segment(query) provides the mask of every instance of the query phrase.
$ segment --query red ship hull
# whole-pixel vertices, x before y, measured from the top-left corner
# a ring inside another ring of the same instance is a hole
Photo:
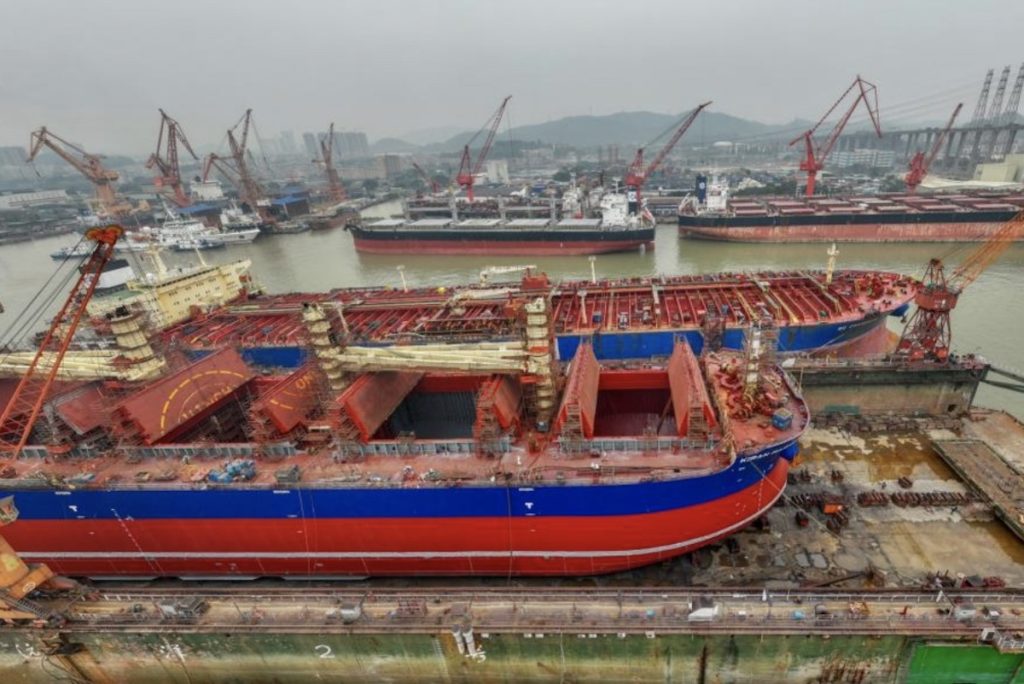
[[[641,240],[632,240],[589,242],[521,241],[502,241],[488,242],[484,241],[438,240],[368,240],[355,238],[354,243],[357,251],[370,254],[425,254],[448,255],[514,255],[537,256],[587,255],[631,251],[644,246],[648,249],[653,249],[654,245],[653,241]]]
[[[626,570],[680,555],[742,530],[773,506],[785,487],[789,461],[780,457],[770,472],[757,483],[725,497],[697,505],[659,512],[619,516],[516,517],[315,519],[173,519],[153,520],[107,519],[34,521],[22,519],[5,530],[5,536],[26,560],[46,562],[56,573],[73,576],[227,576],[348,575],[588,575]]]
[[[1002,227],[1003,223],[983,222],[940,223],[893,223],[831,224],[739,226],[716,227],[712,226],[680,225],[679,230],[680,237],[735,242],[865,242],[892,242],[896,243],[915,242],[975,242],[988,240]]]

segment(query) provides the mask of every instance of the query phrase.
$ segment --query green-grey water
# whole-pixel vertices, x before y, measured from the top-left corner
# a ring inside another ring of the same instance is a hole
[[[367,284],[401,286],[400,265],[409,285],[451,285],[476,279],[484,267],[533,264],[555,279],[590,277],[590,264],[586,256],[546,257],[507,257],[392,255],[361,255],[354,251],[349,233],[339,230],[260,238],[252,244],[205,252],[203,257],[212,263],[250,257],[258,280],[269,292],[312,291]],[[822,269],[826,265],[825,245],[737,244],[679,240],[673,225],[659,227],[654,250],[599,256],[594,264],[599,276],[632,276],[771,269]],[[1024,369],[1024,247],[1014,245],[965,292],[953,316],[954,346],[959,353],[980,353],[998,366]],[[76,236],[66,236],[23,243],[0,246],[0,300],[7,312],[0,315],[0,343],[8,341],[6,332],[16,316],[59,265],[47,255],[61,246],[75,242]],[[971,245],[925,244],[903,245],[881,244],[841,245],[837,268],[878,268],[920,276],[928,259],[938,256],[955,265],[975,247]],[[980,404],[1007,409],[1024,417],[1024,396],[985,386],[979,394]],[[194,261],[195,255],[168,254],[167,262]],[[397,210],[396,206],[382,205],[373,211],[380,216]],[[898,330],[899,321],[892,319],[889,326]]]

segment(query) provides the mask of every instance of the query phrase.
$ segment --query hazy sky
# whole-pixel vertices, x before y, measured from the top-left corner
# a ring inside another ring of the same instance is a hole
[[[941,118],[956,99],[965,99],[965,118],[970,117],[985,69],[1013,64],[1013,74],[1024,57],[1024,3],[1019,0],[700,0],[502,0],[345,1],[341,0],[168,0],[0,0],[0,144],[26,144],[29,132],[42,124],[95,152],[141,154],[154,144],[160,106],[181,121],[194,144],[216,144],[247,107],[253,107],[261,134],[324,129],[332,119],[340,129],[365,131],[372,139],[440,125],[477,129],[507,93],[513,95],[510,112],[513,126],[576,114],[603,114],[626,110],[680,112],[711,98],[715,110],[768,122],[817,117],[858,73],[878,84],[884,121],[888,102],[894,116]]]

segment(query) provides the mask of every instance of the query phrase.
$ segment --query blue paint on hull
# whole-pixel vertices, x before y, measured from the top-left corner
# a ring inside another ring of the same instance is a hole
[[[146,488],[52,490],[48,489],[8,489],[0,486],[0,494],[14,494],[20,521],[114,519],[126,520],[193,519],[197,520],[314,518],[318,519],[515,517],[540,516],[623,516],[676,510],[725,498],[762,481],[781,457],[791,461],[799,450],[795,440],[789,440],[737,458],[729,468],[710,475],[630,484],[570,484],[564,485],[401,488],[374,486],[310,486],[292,489],[238,485],[210,486],[206,489]]]

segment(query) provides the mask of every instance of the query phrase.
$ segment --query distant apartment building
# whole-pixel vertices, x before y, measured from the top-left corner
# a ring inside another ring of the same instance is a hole
[[[305,132],[302,136],[304,148],[311,161],[320,157],[320,151],[316,134],[309,132]]]
[[[403,171],[405,166],[403,162],[403,158],[399,155],[395,154],[386,154],[376,157],[376,159],[384,178],[391,178],[399,174]]]
[[[30,206],[50,204],[58,204],[66,202],[70,200],[70,198],[65,190],[44,190],[42,191],[13,193],[0,195],[0,211],[6,211],[25,208]]]
[[[334,153],[341,159],[359,159],[371,157],[369,146],[368,139],[365,133],[357,132],[334,132]]]
[[[488,160],[486,163],[486,176],[487,182],[497,184],[507,184],[509,181],[509,169],[507,160],[502,159],[498,160]]]
[[[837,168],[863,167],[874,168],[892,168],[895,163],[895,152],[891,150],[884,150],[867,148],[842,151],[834,153],[833,165]]]
[[[298,148],[297,146],[294,132],[290,130],[286,130],[281,132],[279,136],[279,143],[282,154],[289,155],[294,155],[298,154]]]

